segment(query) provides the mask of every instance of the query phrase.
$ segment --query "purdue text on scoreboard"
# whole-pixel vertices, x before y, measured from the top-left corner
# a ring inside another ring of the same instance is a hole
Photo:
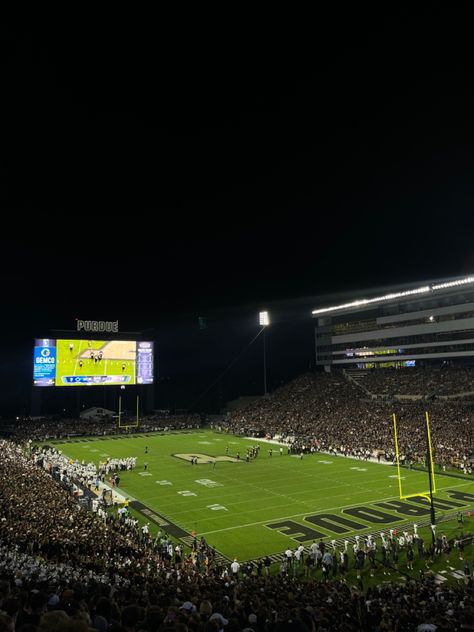
[[[77,319],[77,331],[92,332],[107,332],[118,333],[118,321],[101,321],[83,320]]]

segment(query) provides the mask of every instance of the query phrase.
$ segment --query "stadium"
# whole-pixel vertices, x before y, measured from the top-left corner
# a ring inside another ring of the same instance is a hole
[[[239,408],[209,417],[202,413],[142,410],[138,398],[153,385],[153,341],[114,332],[89,342],[85,334],[63,339],[37,338],[34,344],[34,393],[55,392],[58,387],[116,390],[116,410],[96,409],[69,420],[46,414],[3,421],[0,468],[2,609],[26,625],[33,621],[30,612],[64,610],[68,616],[89,619],[91,627],[112,626],[116,616],[136,623],[151,615],[163,626],[181,625],[198,630],[204,621],[208,629],[272,629],[280,618],[298,617],[308,629],[372,630],[393,629],[399,619],[407,631],[425,622],[466,622],[472,605],[474,498],[474,375],[472,369],[474,313],[474,277],[469,277],[402,288],[379,288],[366,296],[315,307],[307,319],[315,334],[316,369]],[[135,412],[121,412],[121,367],[138,405]],[[81,611],[80,598],[94,603],[87,616]],[[451,615],[431,600],[450,603]],[[90,382],[81,380],[81,361]]]

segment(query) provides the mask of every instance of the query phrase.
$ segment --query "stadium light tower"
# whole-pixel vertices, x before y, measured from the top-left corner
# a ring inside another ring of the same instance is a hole
[[[263,358],[264,380],[264,396],[268,395],[267,394],[267,388],[266,367],[266,340],[265,335],[267,327],[270,323],[269,315],[267,311],[263,311],[259,313],[259,323],[263,328]]]

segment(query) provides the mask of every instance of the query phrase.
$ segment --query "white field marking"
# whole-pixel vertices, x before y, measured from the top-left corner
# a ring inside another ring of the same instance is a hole
[[[204,532],[200,535],[209,535],[215,533],[241,528],[245,528],[250,526],[254,526],[266,523],[287,520],[298,517],[309,515],[309,512],[305,512],[298,514],[294,514],[290,516],[282,517],[278,517],[271,519],[262,520],[257,522],[234,526],[212,531]],[[345,505],[321,509],[318,512],[326,512],[339,510],[358,506],[361,503],[355,503],[350,505]],[[383,498],[384,499],[377,499],[366,504],[373,505],[376,503],[389,501],[392,500],[399,500],[399,496]],[[465,483],[450,487],[462,487],[468,484],[473,484],[469,481]]]
[[[324,464],[328,464],[328,465],[333,463],[333,461],[321,460],[319,460],[316,462]]]
[[[96,453],[100,451],[97,449],[90,449],[91,452],[95,452]]]
[[[73,374],[75,377],[77,368],[78,362],[78,357],[81,351],[81,346],[82,340],[80,340],[79,343],[79,350],[77,356],[76,354],[76,359],[75,361]]]
[[[175,500],[171,505],[160,505],[160,515],[168,519],[169,521],[184,527],[188,522],[189,519],[194,520],[192,516],[196,516],[196,509],[189,509],[182,511],[176,511],[176,506],[180,507],[185,505],[185,501],[177,505]],[[288,519],[284,517],[277,517],[279,516],[255,522],[242,525],[236,525],[231,528],[244,528],[253,525],[265,524],[271,522]],[[314,506],[308,506],[304,513],[293,514],[290,518],[312,515],[315,513],[320,513],[327,509],[316,508]],[[371,506],[379,502],[399,500],[399,496],[393,496],[383,499],[377,498],[370,502]],[[272,506],[273,510],[280,510],[288,509],[288,503],[284,503]],[[356,507],[363,501],[359,501],[359,503],[345,504],[340,507],[344,508]],[[246,511],[247,515],[251,513],[260,513],[262,509]],[[149,497],[149,501],[153,500],[156,501],[156,497]],[[231,509],[234,510],[236,503],[232,503]],[[140,499],[143,503],[145,499]],[[367,529],[372,528],[368,525]],[[211,533],[210,531],[205,533]]]
[[[285,499],[285,503],[273,505],[271,509],[287,509],[289,504],[302,506],[307,508],[305,514],[296,514],[299,515],[310,515],[311,513],[324,511],[321,509],[315,509],[313,500],[298,501],[292,500],[281,494],[275,494]],[[194,514],[196,510],[194,509],[187,509],[179,511],[175,510],[177,501],[169,499],[172,504],[172,511],[176,523],[176,517],[188,514]],[[232,508],[236,507],[240,504],[249,504],[248,497],[244,501],[232,502]],[[366,495],[369,490],[363,489],[361,491],[353,493],[352,500],[358,495]],[[245,509],[245,514],[257,513],[261,512],[262,508],[256,509]],[[343,508],[359,505],[363,500],[356,502],[351,505],[343,504]],[[334,499],[341,499],[342,502],[343,494],[333,495]],[[384,499],[375,498],[371,503],[383,502]],[[399,499],[398,495],[389,499]],[[155,500],[155,497],[151,497],[146,500]],[[187,506],[185,505],[179,505],[178,507],[183,506]],[[163,504],[160,506],[169,506]],[[278,520],[276,518],[272,520]]]
[[[105,457],[110,456],[106,453],[102,453],[98,456]]]
[[[357,471],[362,472],[366,472],[367,470],[367,468],[355,467],[351,467],[348,469]]]
[[[221,483],[217,482],[210,479],[196,479],[195,482],[199,484],[209,488],[221,487],[224,485]]]
[[[310,470],[304,469],[299,476],[299,481],[306,480],[313,480],[319,484],[321,483],[321,479],[325,480],[327,476],[327,471],[323,475],[322,470],[316,468]],[[342,483],[342,481],[337,480],[336,482],[343,484],[352,484],[352,475],[347,469],[337,471],[337,475],[346,476],[348,483]],[[371,475],[374,474],[374,478],[363,478],[364,484],[368,485],[374,482],[380,482],[380,476],[379,472],[371,471]],[[260,480],[268,478],[269,481],[273,481],[273,476],[269,475],[268,477],[262,476]],[[275,466],[282,470],[285,466],[279,465],[277,459]],[[321,489],[331,489],[332,487],[322,488]],[[240,484],[246,484],[243,480]],[[299,482],[297,487],[300,488]],[[331,480],[335,480],[332,477]]]
[[[149,472],[142,472],[138,473],[138,475],[144,477],[148,476],[152,476],[153,475]]]
[[[401,480],[405,480],[407,478],[403,476],[404,477],[398,477],[398,475],[391,475],[387,478],[391,478],[395,479],[400,478]]]
[[[287,489],[286,494],[269,490],[268,493],[277,496],[286,497],[288,502],[294,504],[305,504],[305,500],[295,500],[295,496],[307,494],[307,489],[301,489],[300,483],[292,485],[289,489],[287,486],[283,486],[279,489]],[[374,482],[380,482],[380,478],[378,477],[364,481],[364,485],[355,485],[351,482],[342,481],[332,478],[331,481],[337,484],[319,488],[320,490],[326,492],[332,489],[338,489],[342,486],[358,487],[361,491],[358,493],[367,493],[370,489],[369,485]],[[269,475],[268,480],[262,481],[261,485],[253,483],[241,481],[242,486],[253,488],[259,491],[268,490],[263,485],[271,483],[273,480]],[[235,483],[235,478],[223,475],[221,470],[219,479]],[[247,500],[248,489],[239,493],[247,498],[240,502],[244,505]],[[308,475],[308,478],[315,478],[311,475]],[[239,495],[237,492],[234,497]]]
[[[205,506],[213,511],[222,510],[228,511],[228,510],[225,506],[217,504],[212,504],[210,505]]]
[[[197,496],[197,494],[188,490],[182,490],[184,491],[179,491],[176,493],[184,497],[195,496]]]
[[[198,444],[205,445],[211,445],[211,442],[207,441],[198,441]]]
[[[170,481],[166,480],[157,480],[156,483],[162,486],[166,486],[167,485],[171,486],[173,484]]]

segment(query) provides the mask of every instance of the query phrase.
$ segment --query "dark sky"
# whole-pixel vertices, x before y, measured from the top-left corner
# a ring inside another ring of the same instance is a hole
[[[31,339],[49,329],[73,327],[75,318],[120,319],[122,329],[156,328],[160,375],[174,379],[177,393],[162,397],[187,407],[239,353],[253,336],[256,311],[270,305],[277,311],[270,381],[272,387],[308,366],[312,358],[309,310],[319,294],[473,273],[472,212],[474,199],[473,120],[473,62],[469,39],[458,31],[467,16],[454,15],[453,26],[432,8],[429,14],[381,16],[375,27],[362,16],[344,26],[321,19],[309,34],[270,29],[247,31],[195,27],[177,22],[115,28],[87,24],[64,29],[0,30],[3,104],[0,186],[3,213],[1,237],[2,319],[7,336],[0,388],[0,414],[30,394]],[[220,399],[261,389],[260,352],[251,348],[221,383]],[[197,316],[208,316],[207,331],[197,329]],[[185,396],[183,383],[196,385]]]

